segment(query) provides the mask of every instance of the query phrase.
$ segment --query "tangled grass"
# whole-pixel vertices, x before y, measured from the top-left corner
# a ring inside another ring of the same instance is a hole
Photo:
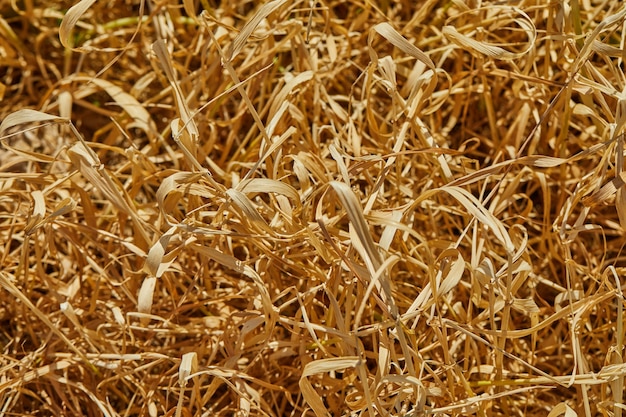
[[[626,7],[620,0],[496,1],[295,1],[131,0],[66,2],[25,0],[0,3],[0,287],[0,415],[76,416],[523,416],[621,416],[624,405],[624,296],[626,204],[624,163]]]

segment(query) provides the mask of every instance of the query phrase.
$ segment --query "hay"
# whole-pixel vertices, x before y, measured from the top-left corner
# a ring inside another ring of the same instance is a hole
[[[624,400],[624,297],[626,202],[624,167],[626,8],[620,1],[516,1],[326,2],[275,0],[263,3],[201,0],[41,2],[4,2],[0,7],[0,225],[1,415],[137,416],[401,416],[622,415]]]

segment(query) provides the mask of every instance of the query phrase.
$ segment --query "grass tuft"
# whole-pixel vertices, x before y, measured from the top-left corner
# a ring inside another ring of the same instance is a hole
[[[315,1],[219,2],[210,0],[1,2],[0,8],[0,415],[95,416],[514,416],[622,416],[624,401],[624,299],[626,200],[624,169],[626,6],[617,0],[579,2],[511,1]]]

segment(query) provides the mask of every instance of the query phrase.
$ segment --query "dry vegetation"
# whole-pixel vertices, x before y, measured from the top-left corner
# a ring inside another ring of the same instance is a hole
[[[626,8],[620,0],[418,1],[301,1],[131,0],[103,1],[3,0],[0,4],[0,285],[0,416],[424,416],[623,415],[624,297],[626,206],[624,155],[626,108]]]

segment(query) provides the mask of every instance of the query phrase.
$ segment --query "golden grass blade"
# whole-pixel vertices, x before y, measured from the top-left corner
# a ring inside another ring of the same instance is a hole
[[[183,144],[187,151],[193,153],[195,149],[194,143],[198,140],[199,134],[198,128],[189,109],[184,95],[179,84],[176,80],[175,71],[172,65],[172,61],[166,46],[165,41],[161,39],[152,44],[152,49],[156,55],[163,70],[174,92],[176,103],[176,108],[182,121],[184,130],[187,131],[190,137],[188,140],[183,140]]]
[[[59,28],[59,38],[62,45],[66,48],[74,48],[73,42],[71,42],[72,31],[81,17],[97,0],[82,0],[70,8],[64,16]]]
[[[453,404],[429,409],[428,411],[435,415],[439,415],[443,413],[455,415],[465,415],[469,413],[474,414],[480,411],[479,404],[482,403],[490,403],[497,399],[518,394],[526,393],[536,390],[550,389],[552,387],[546,386],[539,386],[535,387],[525,387],[514,389],[508,389],[504,391],[493,394],[473,396],[463,400],[458,401]]]
[[[144,131],[148,137],[154,136],[156,129],[155,124],[149,113],[137,99],[118,86],[108,81],[96,78],[76,77],[76,81],[85,81],[96,85],[105,91],[134,121],[127,127],[136,127]]]
[[[239,208],[244,218],[251,222],[252,225],[256,226],[259,232],[265,232],[273,236],[274,232],[269,226],[265,220],[259,213],[252,203],[244,193],[234,189],[230,189],[225,192],[230,198],[235,206]]]
[[[283,117],[289,108],[290,104],[286,101],[283,101],[278,108],[275,113],[271,113],[272,115],[271,119],[267,126],[267,131],[268,137],[272,137],[275,130],[281,121]],[[259,150],[260,152],[264,150],[264,148],[262,145]]]
[[[194,189],[190,186],[198,181],[203,177],[203,173],[181,171],[174,173],[163,180],[156,193],[156,199],[159,204],[159,209],[167,218],[168,214],[172,212],[179,201],[183,192],[179,190],[182,188],[191,191]],[[205,197],[209,193],[205,191]]]
[[[626,185],[626,172],[622,172],[619,176],[614,178],[606,184],[599,190],[593,193],[593,194],[582,199],[583,204],[588,207],[593,207],[598,205],[604,202],[608,199],[614,195]],[[620,198],[617,199],[616,204],[620,203]]]
[[[333,257],[331,254],[329,249],[325,243],[312,231],[310,227],[306,227],[306,234],[312,245],[325,262],[329,263],[332,261]]]
[[[209,366],[205,369],[201,370],[189,376],[192,378],[203,375],[207,375],[214,376],[219,378],[223,378],[227,381],[231,379],[237,378],[253,382],[257,385],[273,390],[287,392],[283,387],[276,385],[270,384],[266,382],[261,379],[255,378],[238,370],[217,367],[215,366]]]
[[[312,375],[327,373],[333,371],[342,371],[348,368],[356,368],[360,362],[358,357],[342,357],[340,358],[333,358],[318,360],[306,364],[299,382],[299,386],[303,396],[308,405],[312,408],[317,417],[328,417],[330,414],[322,401],[314,389],[309,379]]]
[[[402,224],[401,221],[403,215],[403,211],[399,210],[393,210],[389,218],[390,224],[385,225],[378,244],[383,250],[388,251],[392,243],[394,237],[397,231]]]
[[[333,181],[328,184],[334,189],[336,194],[346,211],[351,223],[355,229],[355,232],[364,250],[363,254],[365,263],[372,274],[379,268],[382,263],[382,258],[380,253],[376,247],[370,233],[359,202],[349,186],[342,182]]]
[[[427,127],[419,117],[415,117],[415,122],[419,128],[420,132],[425,139],[427,145],[431,147],[437,148],[439,147]],[[443,173],[445,178],[449,181],[452,177],[452,171],[444,154],[437,155],[437,160]]]
[[[370,50],[373,51],[371,47],[373,39],[373,33],[375,32],[382,36],[392,44],[407,54],[426,64],[429,69],[435,70],[435,66],[431,59],[423,52],[400,34],[387,22],[383,22],[374,26],[368,37],[368,43],[370,46]],[[373,62],[377,61],[377,57],[372,59]]]
[[[194,0],[183,0],[183,7],[188,16],[189,16],[195,19],[197,18],[196,9],[195,5],[193,1]]]
[[[564,403],[560,403],[552,409],[548,415],[548,417],[561,417],[559,416],[568,417],[578,417],[578,415],[568,404]]]
[[[453,26],[445,26],[442,30],[442,32],[449,40],[457,45],[464,50],[469,50],[488,57],[503,60],[512,60],[517,58],[519,54],[513,54],[500,47],[493,45],[489,45],[475,40],[458,32]]]
[[[246,174],[242,182],[250,178],[257,170],[260,165],[273,153],[283,145],[283,143],[297,132],[297,130],[294,126],[290,126],[279,138],[274,137],[274,140],[270,142],[271,144],[268,149],[264,151],[262,155],[253,166]],[[277,122],[279,121],[276,116],[280,115],[280,108],[279,111],[272,120],[267,128],[271,127],[273,128],[272,124],[275,120]]]
[[[512,307],[518,311],[523,313],[527,315],[536,314],[540,312],[540,310],[536,303],[533,299],[527,298],[529,299],[514,299],[513,302]]]
[[[612,57],[623,57],[623,50],[619,48],[612,46],[596,40],[595,39],[592,43],[591,47],[593,51],[599,53],[600,55]]]
[[[260,23],[264,19],[270,14],[286,3],[286,0],[273,0],[261,6],[253,16],[245,25],[230,45],[226,52],[225,56],[226,62],[231,62],[241,51],[244,47],[248,39]]]
[[[54,208],[52,212],[49,217],[50,218],[62,216],[74,210],[77,206],[77,202],[72,198],[68,197],[60,201]]]
[[[328,52],[329,58],[331,63],[333,63],[337,61],[337,45],[335,41],[335,39],[333,35],[328,35],[326,39],[326,45]]]
[[[626,223],[626,189],[623,187],[626,183],[626,176],[624,171],[621,171],[620,176],[622,180],[619,188],[617,189],[615,197],[615,206],[619,222],[619,223],[625,231]],[[618,171],[620,171],[620,167],[618,165]]]
[[[241,181],[238,186],[239,191],[243,193],[266,193],[270,192],[280,194],[285,196],[295,203],[296,206],[301,206],[300,200],[300,196],[296,189],[289,185],[279,181],[275,180],[260,178],[250,179]]]
[[[46,205],[44,195],[41,191],[37,190],[30,193],[34,203],[33,206],[33,210],[24,229],[26,235],[30,235],[36,231],[41,226],[55,217],[62,216],[74,210],[77,205],[76,201],[71,198],[66,198],[64,199],[56,205],[52,213],[46,216]]]
[[[178,379],[179,385],[184,388],[186,386],[188,379],[190,375],[196,373],[198,369],[197,352],[190,352],[183,355],[181,361],[179,368]]]
[[[440,268],[437,272],[434,280],[429,281],[413,301],[402,317],[405,318],[411,317],[416,312],[428,308],[436,301],[434,295],[440,296],[444,295],[456,286],[462,277],[465,267],[464,261],[460,253],[455,249],[449,248],[442,253],[440,259],[452,256],[457,258],[452,263],[445,277],[442,281],[443,270]],[[479,267],[477,275],[481,276],[485,276]],[[480,284],[485,285],[489,284],[489,278]],[[491,276],[495,279],[495,274],[491,270]],[[436,286],[435,291],[433,291],[433,285]]]
[[[65,360],[61,360],[51,364],[45,365],[26,372],[18,378],[0,382],[0,392],[5,392],[8,390],[18,389],[22,385],[28,384],[30,382],[38,379],[41,377],[55,372],[64,370],[72,366],[72,362]]]
[[[373,290],[377,289],[382,298],[387,304],[388,312],[394,319],[398,317],[398,309],[393,298],[392,289],[388,280],[381,281],[381,277],[385,277],[390,269],[401,260],[397,256],[393,255],[387,258],[376,272],[371,278],[371,280],[367,286],[366,290],[355,315],[353,328],[356,330],[360,327],[363,315],[369,304],[369,298]]]
[[[379,70],[383,76],[382,83],[389,92],[395,92],[397,83],[396,80],[396,75],[395,64],[393,60],[390,56],[385,56],[382,58],[378,59],[378,66]]]
[[[343,182],[331,181],[329,184],[334,190],[342,205],[345,209],[350,220],[351,229],[350,234],[355,236],[352,243],[363,259],[368,269],[371,281],[368,283],[368,287],[373,283],[378,290],[387,310],[393,317],[397,317],[397,308],[394,301],[388,271],[383,266],[391,266],[393,262],[385,263],[373,240],[359,202],[349,186]]]
[[[449,186],[445,186],[440,189],[446,192],[456,199],[467,211],[470,214],[475,217],[478,222],[489,228],[503,245],[507,252],[512,255],[515,252],[515,248],[508,233],[500,221],[477,200],[474,196],[464,189],[457,187]]]
[[[468,185],[502,172],[511,165],[518,164],[531,166],[539,168],[551,168],[578,161],[598,152],[607,146],[611,142],[597,144],[568,158],[562,158],[539,155],[535,155],[527,156],[495,164],[459,178],[449,183],[448,186],[455,186]]]
[[[25,54],[27,50],[25,46],[20,39],[11,26],[4,18],[0,17],[0,33],[3,37],[5,39],[19,51],[23,54]],[[0,97],[2,97],[1,93]]]
[[[558,166],[562,165],[571,161],[571,159],[567,159],[554,157],[544,156],[530,156],[524,157],[518,160],[519,163],[528,164],[540,168],[549,168]]]
[[[163,262],[167,247],[177,228],[174,226],[164,233],[150,249],[145,262],[144,269],[147,273],[158,278],[162,276],[162,275],[169,266],[173,260],[166,263]]]
[[[460,252],[456,249],[452,249],[445,250],[440,256],[440,260],[449,257],[454,259],[451,263],[448,272],[442,281],[437,291],[438,296],[444,295],[453,289],[459,282],[465,270],[465,262]]]
[[[21,149],[8,145],[4,140],[2,143],[4,149],[16,155],[23,156],[24,160],[40,162],[45,163],[50,163],[56,161],[56,157],[31,151],[26,149]],[[3,140],[1,137],[0,140]]]
[[[277,113],[278,108],[289,103],[287,100],[288,95],[292,93],[298,86],[312,80],[314,75],[313,71],[305,71],[298,74],[294,77],[289,73],[289,77],[285,77],[286,81],[285,85],[282,88],[275,96],[271,108],[270,106],[269,117],[271,120]],[[269,134],[271,135],[271,131]],[[268,129],[269,131],[269,124]]]
[[[503,25],[511,22],[516,24],[525,34],[527,38],[525,48],[518,52],[512,52],[494,44],[476,40],[459,32],[455,26],[451,25],[447,25],[442,28],[443,35],[449,40],[464,50],[468,50],[478,54],[486,56],[490,58],[502,60],[516,60],[521,58],[528,53],[534,47],[537,36],[537,30],[532,20],[525,12],[518,8],[514,7],[508,7],[488,6],[482,11],[488,11],[492,13],[496,10],[501,9],[501,13],[496,17],[490,18],[486,18],[482,24],[477,24],[478,27],[493,25],[493,30],[502,32],[506,30],[513,31],[514,29]],[[480,9],[467,11],[473,13],[481,11]],[[515,18],[508,15],[513,13],[519,17]],[[473,30],[475,35],[480,30]]]
[[[144,226],[143,222],[128,201],[127,195],[120,190],[113,179],[104,169],[99,160],[95,159],[93,151],[80,142],[74,145],[67,151],[68,155],[74,166],[94,187],[103,194],[105,198],[113,204],[116,208],[130,217],[134,220],[135,224],[143,239],[147,242],[150,240]]]
[[[47,122],[67,122],[67,119],[31,109],[23,109],[12,113],[5,117],[0,125],[0,136],[7,130],[18,125],[26,123]]]
[[[359,408],[368,410],[371,416],[377,415],[374,408],[374,403],[370,389],[367,370],[366,366],[363,360],[360,360],[356,367],[356,370],[360,380],[359,382],[363,389],[363,398]]]
[[[454,26],[444,26],[442,33],[451,41],[463,49],[467,49],[478,52],[479,54],[487,56],[490,58],[503,59],[516,59],[513,55],[504,49],[493,45],[486,45],[482,42],[475,41],[475,40],[459,33]]]
[[[28,222],[25,227],[25,233],[28,235],[32,234],[41,224],[43,224],[46,212],[46,206],[44,196],[42,192],[38,190],[36,190],[31,193],[31,197],[33,200],[33,208],[32,213],[29,217]]]
[[[48,377],[52,380],[64,386],[65,388],[70,387],[74,387],[78,389],[86,395],[97,408],[99,413],[104,417],[117,417],[120,415],[114,411],[109,403],[100,399],[94,392],[86,387],[83,383],[71,381],[64,377],[59,376],[55,374],[52,374]]]
[[[329,144],[329,151],[332,157],[335,161],[337,165],[339,171],[344,182],[349,186],[350,182],[350,177],[348,173],[348,170],[343,157],[337,148],[334,144]]]
[[[70,120],[72,116],[73,96],[69,91],[64,91],[59,94],[58,102],[59,110],[59,115]]]
[[[156,286],[157,278],[152,276],[149,276],[144,279],[138,293],[137,300],[137,312],[144,314],[150,314],[152,308],[154,296],[154,291]],[[142,317],[141,320],[142,325],[146,325],[150,320],[146,317]]]
[[[585,42],[576,57],[576,61],[574,63],[574,69],[571,74],[577,74],[581,66],[589,59],[589,55],[593,50],[593,46],[598,36],[608,28],[610,28],[618,22],[623,21],[626,16],[626,6],[622,4],[620,9],[615,13],[604,18],[586,38]]]

